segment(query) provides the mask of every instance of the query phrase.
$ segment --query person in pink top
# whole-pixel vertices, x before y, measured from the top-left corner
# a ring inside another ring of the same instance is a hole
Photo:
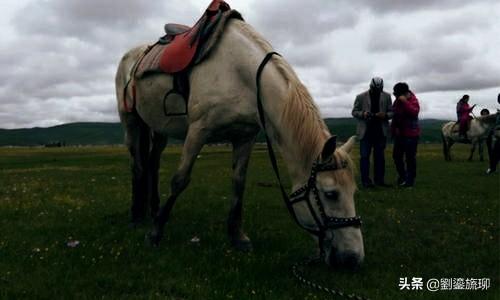
[[[420,134],[420,129],[418,117],[420,108],[418,100],[414,93],[409,88],[408,83],[400,82],[395,85],[393,89],[394,95],[396,99],[393,104],[393,119],[391,127],[394,144],[393,145],[393,158],[398,175],[398,185],[404,187],[411,187],[415,184],[416,170],[416,159],[417,147]]]
[[[458,102],[456,107],[457,117],[459,125],[459,133],[460,137],[465,138],[467,138],[466,133],[468,129],[469,125],[469,121],[471,120],[470,114],[476,105],[474,105],[471,107],[468,103],[469,99],[470,99],[469,95],[464,95]]]

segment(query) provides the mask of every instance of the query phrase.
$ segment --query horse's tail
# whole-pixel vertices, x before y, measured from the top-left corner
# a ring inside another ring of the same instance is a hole
[[[140,56],[144,52],[148,45],[144,45],[136,47],[130,50],[124,55],[120,61],[115,77],[115,83],[116,95],[118,103],[118,112],[131,112],[131,108],[133,107],[135,99],[130,99],[135,97],[133,97],[134,89],[130,85],[137,62],[139,60]]]

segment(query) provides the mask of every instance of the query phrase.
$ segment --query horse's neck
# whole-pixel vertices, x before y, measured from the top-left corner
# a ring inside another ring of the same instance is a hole
[[[315,110],[303,109],[307,115],[300,115],[301,110],[297,108],[298,113],[292,115],[295,122],[290,122],[290,114],[285,114],[291,99],[291,76],[296,80],[295,75],[288,64],[276,64],[276,60],[281,59],[275,56],[264,68],[260,80],[262,101],[266,118],[266,130],[269,136],[278,147],[288,170],[294,187],[305,183],[309,176],[313,161],[317,158],[329,134],[323,130],[324,125],[312,126],[308,137],[301,140],[296,126],[303,121],[317,120],[315,122],[306,122],[310,125],[322,121]],[[237,47],[237,50],[227,53],[228,56],[233,55],[241,64],[241,69],[246,69],[251,71],[243,74],[244,80],[251,83],[251,87],[255,87],[255,71],[266,54],[273,51],[270,45],[266,42],[249,26],[242,22],[233,22],[230,31],[231,43],[228,47]],[[310,106],[314,104],[307,102],[303,102]],[[256,49],[263,49],[256,52]],[[251,99],[252,103],[256,100]]]
[[[298,125],[301,126],[311,125],[311,130],[305,138],[300,139],[300,128],[294,125],[305,120],[301,116],[297,116],[296,122],[290,122],[289,117],[284,113],[287,109],[288,102],[291,101],[289,92],[288,82],[280,75],[280,79],[276,78],[272,79],[269,77],[279,75],[272,71],[274,69],[269,67],[269,71],[263,74],[263,99],[265,112],[267,119],[266,129],[272,140],[278,147],[288,170],[294,188],[298,187],[306,182],[310,174],[311,168],[313,163],[318,156],[330,133],[323,130],[324,124],[309,124],[308,122],[315,122],[304,117],[308,121]],[[309,115],[309,118],[323,121],[319,116],[316,117],[310,116],[316,112],[309,111],[304,113]]]
[[[493,126],[494,122],[493,123],[490,119],[486,118],[487,119],[473,119],[471,123],[471,128],[476,127],[476,129],[478,133],[478,135],[482,135],[485,133]]]
[[[272,138],[277,145],[288,170],[294,188],[295,188],[306,183],[310,175],[311,169],[314,162],[317,158],[323,146],[326,141],[326,137],[318,140],[318,143],[314,145],[304,144],[303,141],[294,138],[294,133],[289,131],[284,124],[276,123],[273,122],[272,129]],[[315,133],[319,135],[323,133]]]

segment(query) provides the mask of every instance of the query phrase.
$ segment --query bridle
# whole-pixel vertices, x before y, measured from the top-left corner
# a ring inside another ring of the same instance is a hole
[[[348,165],[347,161],[341,161],[339,165],[335,160],[331,160],[325,163],[321,163],[318,158],[313,164],[309,178],[307,183],[289,195],[285,201],[287,206],[299,226],[314,235],[317,236],[320,244],[321,251],[323,251],[323,243],[326,231],[347,227],[358,227],[362,225],[361,218],[358,216],[348,218],[328,216],[326,213],[324,205],[320,198],[319,191],[316,184],[318,173],[328,171],[335,171],[346,168]],[[302,203],[300,202],[305,202],[312,217],[315,222],[315,229],[311,229],[300,222],[293,208],[295,204]],[[319,215],[315,210],[309,196],[312,192]]]
[[[319,157],[314,161],[307,183],[292,193],[288,196],[282,184],[275,154],[269,137],[266,130],[265,118],[262,100],[260,94],[260,80],[262,72],[265,66],[274,55],[282,56],[276,52],[269,52],[265,57],[259,66],[256,77],[257,91],[257,104],[259,116],[266,140],[268,152],[272,166],[277,178],[284,202],[287,208],[298,226],[302,228],[318,238],[319,246],[322,256],[324,255],[323,245],[327,231],[347,227],[357,227],[361,226],[361,218],[358,216],[348,218],[327,216],[324,205],[320,197],[316,183],[318,173],[328,171],[337,171],[348,167],[348,161],[341,161],[338,165],[335,159],[326,162],[322,162]],[[315,228],[311,228],[300,222],[294,208],[295,204],[305,202],[310,214],[313,218],[315,223]],[[317,214],[309,195],[313,193],[318,213]]]

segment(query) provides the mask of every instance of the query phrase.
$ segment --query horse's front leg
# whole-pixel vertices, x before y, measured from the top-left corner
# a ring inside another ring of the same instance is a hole
[[[232,166],[233,170],[232,187],[232,199],[231,206],[227,222],[229,239],[232,246],[239,250],[245,251],[249,251],[253,248],[250,240],[243,230],[242,225],[243,208],[242,203],[245,185],[247,169],[252,149],[255,142],[255,137],[249,138],[251,139],[243,140],[233,141],[233,162]]]
[[[148,171],[149,177],[148,181],[149,183],[148,190],[150,209],[150,213],[153,218],[157,215],[159,208],[159,204],[160,202],[158,185],[159,177],[159,171],[161,155],[167,144],[168,140],[167,136],[156,133],[153,133],[151,150],[149,156],[149,173]]]
[[[482,139],[481,138],[478,142],[478,150],[481,163],[483,160],[484,162],[484,155],[483,157],[484,151],[484,146],[483,148],[484,140]]]
[[[473,154],[474,154],[477,143],[478,143],[477,140],[472,140],[471,143],[472,145],[470,153],[468,160],[468,161],[472,161],[473,159]]]
[[[194,163],[206,140],[207,139],[206,130],[200,129],[201,128],[195,124],[191,124],[188,130],[181,156],[180,164],[176,172],[171,179],[171,187],[170,194],[165,204],[161,208],[154,222],[153,229],[149,235],[150,242],[154,245],[158,245],[163,235],[164,227],[169,218],[170,213],[178,197],[187,186],[190,180],[190,176]]]

